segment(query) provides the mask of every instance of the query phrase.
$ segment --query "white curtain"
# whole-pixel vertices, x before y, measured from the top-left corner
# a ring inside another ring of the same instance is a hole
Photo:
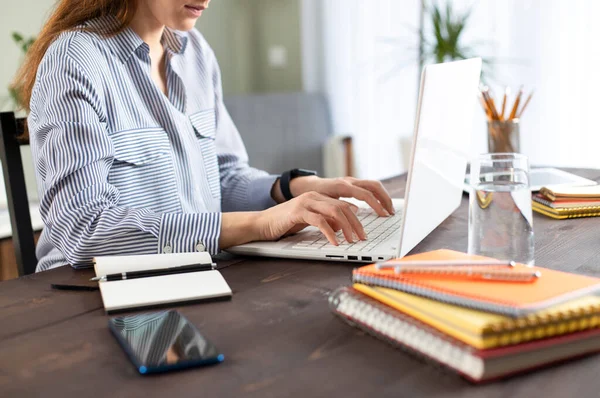
[[[600,133],[596,119],[600,103],[600,46],[596,43],[600,35],[600,25],[594,22],[600,12],[600,2],[593,0],[450,0],[458,11],[471,6],[473,10],[464,38],[465,43],[483,43],[478,47],[481,54],[495,60],[491,86],[499,95],[507,84],[515,91],[521,85],[535,93],[521,121],[521,151],[529,156],[532,164],[583,167],[600,167]],[[302,0],[303,58],[305,90],[324,92],[330,101],[334,131],[339,134],[350,134],[354,136],[359,176],[367,178],[383,178],[403,171],[407,160],[403,148],[412,135],[416,105],[416,93],[419,74],[416,61],[418,41],[416,31],[419,25],[420,0]],[[482,112],[478,112],[473,122],[473,153],[487,151],[486,123]]]
[[[404,1],[390,0],[362,1],[354,0],[304,0],[302,4],[303,52],[304,83],[307,90],[325,93],[329,100],[334,132],[353,135],[357,172],[361,178],[382,178],[398,174],[402,171],[407,160],[402,151],[412,133],[416,108],[418,27],[419,13],[419,0]]]
[[[511,86],[514,92],[522,84],[526,90],[535,90],[531,101],[521,120],[521,151],[529,156],[532,164],[598,168],[600,164],[598,149],[600,145],[600,132],[596,118],[596,110],[600,105],[600,77],[598,73],[600,66],[600,47],[597,42],[600,37],[600,25],[595,21],[600,13],[600,2],[593,0],[570,1],[566,0],[486,0],[475,3],[473,26],[467,38],[483,40],[489,43],[486,53],[496,58],[493,85],[496,93],[501,93],[505,85]],[[474,133],[480,149],[485,146],[483,120]],[[456,0],[457,5],[473,4],[466,0]]]

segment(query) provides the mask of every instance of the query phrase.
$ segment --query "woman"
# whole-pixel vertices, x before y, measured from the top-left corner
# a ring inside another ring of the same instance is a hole
[[[280,178],[249,167],[243,143],[223,104],[220,74],[214,54],[194,25],[211,0],[61,0],[29,52],[15,84],[29,113],[28,124],[41,198],[40,208],[45,227],[37,247],[38,271],[66,264],[77,267],[90,265],[93,257],[102,255],[168,253],[208,250],[212,254],[232,246],[255,240],[273,240],[311,225],[317,226],[333,244],[337,244],[335,232],[341,229],[347,241],[366,238],[363,228],[354,214],[355,208],[338,197],[355,197],[366,201],[382,216],[393,212],[391,200],[379,182],[350,179],[324,179],[312,176],[294,178],[286,186],[294,199],[289,200],[282,194]]]

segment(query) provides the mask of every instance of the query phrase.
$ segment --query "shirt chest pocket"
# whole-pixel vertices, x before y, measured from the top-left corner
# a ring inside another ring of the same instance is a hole
[[[202,156],[206,177],[211,193],[214,198],[220,198],[220,180],[218,160],[215,141],[216,133],[216,127],[215,112],[214,108],[209,108],[195,113],[189,116],[190,121],[194,129],[195,134]]]
[[[115,186],[120,192],[120,205],[149,208],[158,212],[177,211],[180,206],[177,193],[170,143],[165,131],[161,127],[120,131],[111,135],[114,148],[114,160],[109,177],[109,183]]]

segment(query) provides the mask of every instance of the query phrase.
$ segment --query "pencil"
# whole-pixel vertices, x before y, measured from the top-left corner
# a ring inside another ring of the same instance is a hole
[[[489,260],[426,260],[404,261],[389,261],[376,264],[376,268],[379,269],[403,267],[416,267],[414,266],[427,267],[452,266],[504,266],[513,267],[517,264],[513,261],[499,260],[491,259]]]
[[[503,97],[501,112],[501,118],[504,119],[505,110],[506,106],[507,98],[509,90],[509,87],[506,87],[505,90]]]
[[[493,103],[493,101],[489,95],[489,90],[486,86],[482,92],[482,94],[492,114],[492,119],[495,120],[500,120],[497,112]]]
[[[519,119],[520,118],[528,104],[531,99],[531,98],[533,94],[533,90],[529,95],[523,106],[519,112],[518,115]]]
[[[521,97],[523,93],[523,88],[522,85],[515,99],[509,118],[511,120],[517,117],[516,116],[516,115],[520,100]]]
[[[492,115],[481,93],[481,91],[478,96],[485,113],[488,120],[489,121],[493,120],[491,119]]]
[[[493,95],[488,94],[489,100],[493,110],[495,111],[497,118],[497,120],[502,120],[501,114],[498,113],[496,107],[495,102],[492,96]]]
[[[502,270],[498,269],[463,267],[452,268],[452,267],[408,267],[395,270],[397,273],[419,277],[420,276],[428,278],[457,278],[476,279],[494,281],[517,282],[532,282],[541,277],[541,272],[537,271],[516,271],[509,269]]]

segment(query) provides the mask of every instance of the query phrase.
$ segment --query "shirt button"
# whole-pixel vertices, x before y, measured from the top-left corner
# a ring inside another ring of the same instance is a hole
[[[198,242],[196,246],[196,250],[199,252],[202,252],[206,250],[206,249],[205,245],[201,242]]]
[[[172,247],[169,245],[167,245],[163,247],[163,252],[168,254],[171,253],[172,253]]]

